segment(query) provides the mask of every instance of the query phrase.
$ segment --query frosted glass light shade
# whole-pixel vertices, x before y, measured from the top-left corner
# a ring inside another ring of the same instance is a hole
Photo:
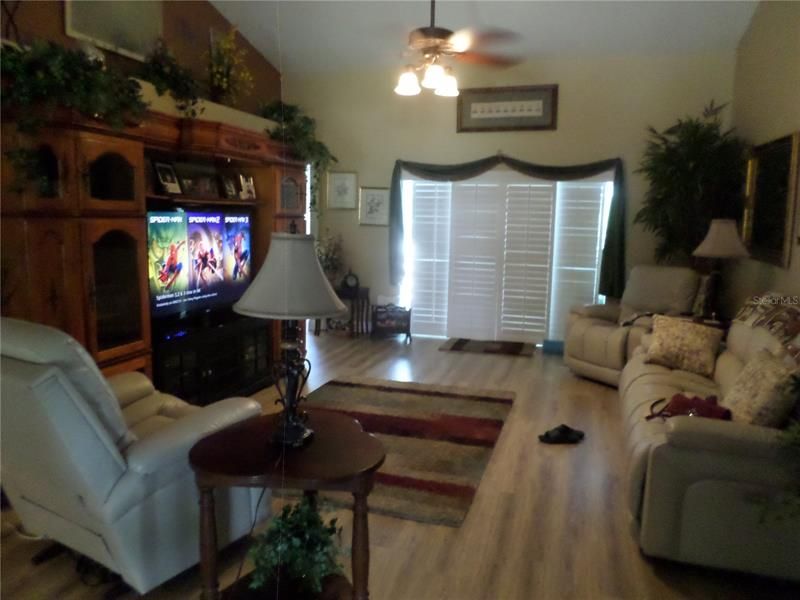
[[[335,293],[324,274],[317,258],[313,235],[273,233],[267,257],[256,277],[233,308],[235,312],[247,316],[266,319],[293,320],[339,316],[348,310]]]
[[[435,94],[439,96],[451,97],[455,97],[459,95],[458,84],[456,78],[452,74],[450,69],[448,68],[445,75],[442,79],[442,83],[435,89]]]
[[[440,65],[436,64],[432,64],[426,67],[424,78],[421,83],[422,87],[430,89],[435,89],[440,86],[445,75],[444,68]]]
[[[421,91],[421,89],[416,75],[413,71],[413,67],[402,73],[399,78],[398,83],[394,90],[395,93],[402,96],[409,96],[418,95]]]
[[[749,253],[739,236],[735,220],[729,219],[714,219],[711,222],[707,235],[698,247],[694,250],[693,255],[698,257],[715,258],[740,258],[749,257]]]

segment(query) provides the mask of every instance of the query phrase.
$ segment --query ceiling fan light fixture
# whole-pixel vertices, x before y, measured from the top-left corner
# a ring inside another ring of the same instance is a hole
[[[408,66],[404,72],[400,75],[397,86],[393,89],[395,93],[402,96],[411,96],[418,95],[421,91],[418,79],[412,66]]]
[[[425,74],[421,83],[422,87],[430,89],[436,89],[440,87],[445,75],[445,70],[441,65],[433,63],[428,65],[425,70]]]
[[[470,30],[464,29],[457,31],[449,37],[448,42],[451,52],[460,53],[467,51],[473,44],[473,36]]]
[[[450,68],[448,66],[440,84],[436,89],[434,93],[438,96],[449,97],[455,97],[459,95],[458,83],[456,78],[452,73]]]

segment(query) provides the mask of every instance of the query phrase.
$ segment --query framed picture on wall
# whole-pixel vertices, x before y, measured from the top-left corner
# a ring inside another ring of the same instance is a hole
[[[557,126],[558,85],[554,84],[545,85],[462,89],[458,97],[457,108],[457,132],[555,130]]]
[[[329,172],[327,182],[327,207],[330,209],[355,209],[357,206],[357,177],[356,173],[346,172]]]
[[[161,1],[120,0],[100,2],[66,0],[64,4],[64,23],[66,35],[72,38],[89,42],[97,47],[143,62],[156,45],[157,40],[163,36],[163,5]]]
[[[390,197],[388,188],[373,188],[363,187],[360,189],[359,202],[359,225],[369,225],[388,226],[389,222],[389,211]]]
[[[752,258],[785,268],[789,266],[794,238],[795,214],[800,184],[800,131],[755,147],[747,166],[746,203],[743,227],[743,236]]]

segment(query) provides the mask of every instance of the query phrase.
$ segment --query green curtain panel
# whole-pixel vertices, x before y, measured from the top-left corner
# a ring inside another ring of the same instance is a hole
[[[434,181],[461,181],[475,177],[501,164],[527,176],[548,180],[565,181],[585,178],[614,169],[614,195],[612,199],[606,237],[603,247],[598,292],[613,298],[621,298],[625,282],[625,208],[626,204],[623,163],[619,158],[572,166],[550,166],[533,164],[499,154],[487,158],[465,163],[450,165],[439,165],[397,160],[394,167],[390,192],[389,253],[391,282],[398,286],[403,277],[403,226],[402,203],[402,175],[404,171],[421,178]]]

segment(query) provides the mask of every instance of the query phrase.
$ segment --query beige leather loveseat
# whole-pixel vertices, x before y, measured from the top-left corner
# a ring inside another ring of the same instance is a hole
[[[684,416],[646,421],[652,401],[682,392],[703,396],[718,395],[722,401],[746,363],[762,348],[780,356],[785,351],[783,343],[765,328],[734,321],[727,335],[725,346],[716,359],[713,379],[644,362],[650,335],[646,336],[622,371],[619,390],[625,422],[627,452],[629,460],[629,507],[638,541],[645,554],[690,563],[800,580],[800,518],[779,520],[764,516],[764,499],[775,499],[785,488],[798,485],[797,465],[778,441],[779,430],[735,421],[729,422]]]
[[[564,362],[574,372],[592,379],[616,386],[623,368],[644,334],[650,329],[652,322],[649,316],[639,316],[654,313],[676,315],[691,312],[698,289],[700,279],[697,273],[690,268],[641,265],[632,268],[623,296],[619,302],[573,307],[568,317],[564,350]]]

